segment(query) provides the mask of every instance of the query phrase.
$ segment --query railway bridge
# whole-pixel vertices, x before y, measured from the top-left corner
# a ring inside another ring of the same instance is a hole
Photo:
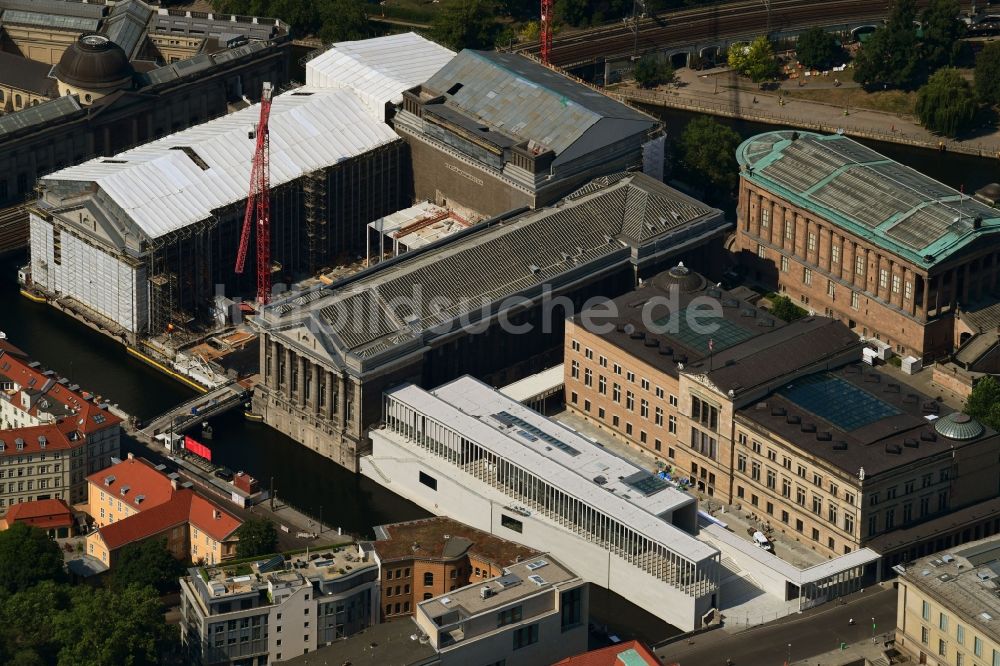
[[[793,38],[806,29],[817,26],[844,33],[871,30],[882,24],[888,13],[890,3],[885,0],[745,0],[655,15],[635,22],[631,19],[555,37],[550,57],[552,65],[601,83],[612,83],[631,70],[636,59],[649,53],[659,53],[670,58],[675,67],[689,65],[693,56],[712,61],[731,44],[767,34],[776,39]],[[537,56],[539,45],[534,43],[515,49]],[[927,6],[930,0],[916,0],[918,11]],[[963,9],[971,7],[970,0],[960,2]]]

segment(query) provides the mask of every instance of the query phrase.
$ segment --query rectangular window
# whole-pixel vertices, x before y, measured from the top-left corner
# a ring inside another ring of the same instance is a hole
[[[598,381],[598,388],[599,394],[603,395],[607,395],[607,388],[606,384],[607,384],[605,376],[599,374]]]
[[[571,363],[571,377],[575,379],[579,379],[579,372],[580,366],[578,360],[572,360]]]
[[[816,249],[816,233],[809,231],[807,238],[807,252],[814,253]]]
[[[944,632],[948,632],[948,616],[943,613],[939,613],[939,629]]]
[[[679,406],[678,405],[678,400],[676,396],[672,394],[668,396],[668,401],[670,406],[675,407]]]
[[[436,491],[437,489],[437,480],[424,472],[420,470],[419,475],[419,481],[426,486]]]
[[[762,259],[766,259],[766,250],[765,248],[762,244],[758,244],[757,251],[757,253],[758,257]]]
[[[856,292],[851,292],[851,308],[857,310],[859,309],[859,294]]]
[[[912,281],[906,281],[904,285],[904,298],[909,301],[912,297]]]
[[[921,627],[921,642],[926,645],[929,639],[929,631],[927,627]]]
[[[835,297],[835,283],[831,280],[827,280],[827,295],[831,297],[831,298]]]
[[[782,255],[780,259],[780,267],[782,272],[788,272],[789,268],[789,261],[787,256]]]
[[[782,493],[781,491],[782,496],[786,498],[790,498],[791,494],[791,484],[788,478],[782,478]]]
[[[501,627],[521,621],[523,617],[523,606],[519,605],[514,607],[500,611],[497,615],[497,627]]]
[[[767,469],[766,483],[767,487],[772,490],[776,488],[776,474],[773,470]]]
[[[784,236],[786,240],[794,240],[794,225],[792,220],[786,220],[784,226]]]
[[[981,657],[983,652],[983,644],[982,639],[978,637],[974,637],[974,653],[976,657]]]
[[[863,254],[858,254],[855,258],[855,271],[857,275],[863,275],[865,266],[865,259]]]
[[[947,642],[943,639],[939,639],[938,652],[939,656],[947,656]]]
[[[888,287],[888,270],[884,268],[879,269],[879,288],[884,289]]]
[[[892,287],[891,291],[894,293],[899,293],[900,289],[900,277],[894,274],[892,277]]]
[[[626,402],[625,406],[628,411],[634,411],[635,405],[634,395],[632,391],[626,391]]]
[[[762,206],[760,210],[760,226],[763,228],[768,228],[770,219],[770,212],[771,212],[769,207]]]
[[[806,286],[811,285],[812,279],[812,273],[811,269],[805,268],[803,271],[803,282]]]
[[[641,418],[648,419],[649,415],[649,402],[644,398],[640,400],[640,414]]]
[[[676,434],[677,430],[677,423],[675,415],[668,415],[668,432]]]
[[[738,455],[737,464],[737,468],[740,473],[746,473],[747,461],[747,457],[742,453]]]
[[[654,423],[658,426],[662,426],[664,421],[663,417],[664,415],[662,407],[656,405],[654,413]]]
[[[561,630],[564,632],[580,625],[582,621],[582,588],[578,587],[571,590],[561,593]]]
[[[840,246],[834,243],[831,247],[831,263],[838,264],[840,260]]]
[[[509,529],[518,533],[522,533],[523,529],[523,525],[522,521],[516,519],[501,513],[501,525]]]
[[[620,384],[614,383],[612,389],[612,398],[613,402],[620,404],[621,402],[621,389]]]
[[[965,630],[963,625],[960,624],[956,626],[956,640],[959,645],[964,645]]]
[[[844,519],[844,529],[848,534],[853,535],[854,529],[854,516],[851,514],[845,514]]]
[[[539,629],[538,624],[532,624],[518,629],[513,632],[513,649],[517,650],[535,643],[538,641]]]

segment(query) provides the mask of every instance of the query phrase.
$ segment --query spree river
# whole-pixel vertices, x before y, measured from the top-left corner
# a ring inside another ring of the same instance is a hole
[[[425,511],[367,479],[353,474],[263,424],[246,421],[239,409],[211,420],[215,437],[209,442],[215,461],[236,470],[243,470],[258,478],[265,487],[273,481],[279,497],[315,517],[322,511],[325,524],[367,536],[374,525],[426,516]],[[45,305],[34,303],[19,295],[16,280],[17,268],[26,262],[26,252],[17,252],[0,257],[0,327],[11,343],[25,350],[34,359],[141,419],[148,419],[193,396],[191,390],[127,355],[123,346]],[[970,194],[989,182],[1000,181],[1000,161],[875,142],[864,142],[890,157]],[[677,631],[613,594],[596,590],[592,602],[594,618],[625,637],[636,635],[653,643]],[[671,136],[677,136],[694,114],[672,110],[657,109]],[[719,118],[745,137],[778,127]],[[142,454],[142,446],[127,440],[122,448]]]

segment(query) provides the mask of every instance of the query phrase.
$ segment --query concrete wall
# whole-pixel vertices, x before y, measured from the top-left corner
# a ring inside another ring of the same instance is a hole
[[[399,445],[376,430],[372,432],[373,454],[361,458],[361,472],[387,488],[437,515],[447,516],[498,536],[553,555],[570,566],[583,579],[616,592],[669,623],[685,631],[693,630],[700,622],[700,615],[708,610],[709,600],[705,599],[701,603],[647,574],[596,544],[592,543],[557,525],[538,513],[525,516],[503,508],[513,501],[468,474],[453,467],[438,469],[435,459],[421,457],[420,452]],[[434,491],[418,479],[421,471],[438,481]],[[521,523],[520,532],[503,525],[503,515]]]

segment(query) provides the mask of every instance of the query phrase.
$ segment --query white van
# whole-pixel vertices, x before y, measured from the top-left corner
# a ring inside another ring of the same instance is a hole
[[[760,548],[764,550],[769,552],[773,552],[773,548],[772,544],[762,532],[756,531],[753,535],[753,540],[755,545]]]

